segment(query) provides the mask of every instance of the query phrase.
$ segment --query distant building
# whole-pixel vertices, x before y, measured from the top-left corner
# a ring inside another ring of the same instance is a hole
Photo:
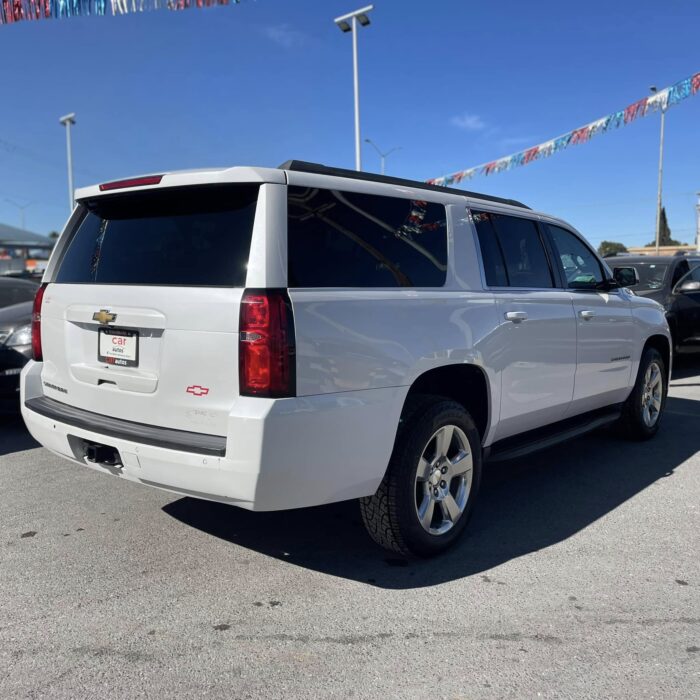
[[[47,259],[54,244],[54,241],[43,235],[0,223],[0,274],[25,270],[43,269],[43,264],[36,262]]]
[[[698,251],[695,246],[687,244],[676,246],[659,246],[659,255],[665,255],[672,256],[679,252],[686,253],[697,253]],[[635,255],[656,255],[656,250],[655,246],[643,247],[628,247],[628,253]]]

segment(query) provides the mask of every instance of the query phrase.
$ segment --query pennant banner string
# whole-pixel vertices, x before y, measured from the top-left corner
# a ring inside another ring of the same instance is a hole
[[[572,145],[587,143],[592,137],[619,127],[628,125],[635,120],[660,110],[664,111],[700,91],[700,72],[638,101],[625,108],[548,141],[511,155],[447,175],[428,180],[427,183],[442,186],[451,186],[472,178],[477,175],[491,175],[533,162],[542,158],[548,157]]]
[[[69,18],[77,16],[106,15],[117,15],[164,9],[176,11],[184,9],[239,4],[242,0],[0,0],[0,25],[32,20]]]

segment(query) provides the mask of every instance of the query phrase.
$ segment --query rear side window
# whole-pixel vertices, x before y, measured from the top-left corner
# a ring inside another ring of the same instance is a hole
[[[54,281],[61,283],[244,287],[259,187],[251,185],[215,186],[164,189],[99,198],[83,203],[84,213],[73,232]]]
[[[477,229],[488,286],[509,286],[519,288],[552,288],[554,284],[548,258],[535,221],[525,218],[486,212],[472,211],[472,218]]]
[[[288,285],[293,287],[439,287],[445,284],[447,265],[447,241],[446,212],[444,206],[423,201],[302,187],[290,186],[288,190]]]
[[[472,218],[475,225],[481,250],[487,285],[491,287],[508,287],[508,279],[503,256],[493,222],[493,215],[486,212],[472,212]]]

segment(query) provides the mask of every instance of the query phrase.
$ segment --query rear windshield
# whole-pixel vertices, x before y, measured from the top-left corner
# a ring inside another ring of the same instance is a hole
[[[244,287],[259,185],[218,185],[212,186],[164,189],[98,198],[82,203],[83,215],[70,235],[68,247],[61,260],[55,281],[59,283]]]

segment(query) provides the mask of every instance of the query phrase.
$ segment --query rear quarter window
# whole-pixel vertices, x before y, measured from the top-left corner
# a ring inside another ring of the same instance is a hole
[[[446,211],[443,205],[424,201],[313,188],[290,186],[288,190],[288,283],[290,287],[438,287],[445,285],[447,265],[447,236]]]
[[[244,287],[259,187],[251,185],[223,185],[182,188],[172,188],[102,197],[81,204],[83,214],[69,237],[69,241],[54,280],[58,283]]]

